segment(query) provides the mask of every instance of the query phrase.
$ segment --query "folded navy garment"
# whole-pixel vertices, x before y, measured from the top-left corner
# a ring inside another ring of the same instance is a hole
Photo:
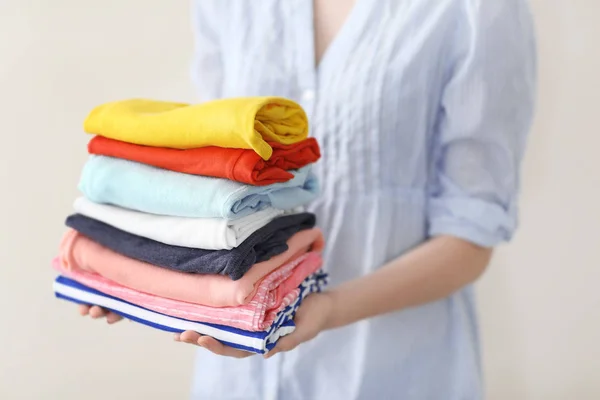
[[[232,280],[238,280],[256,263],[268,260],[272,257],[285,252],[288,248],[286,241],[299,231],[314,228],[316,220],[315,215],[311,213],[300,213],[278,217],[251,235],[237,247],[230,250],[208,250],[169,245],[126,232],[97,220],[78,214],[70,215],[66,221],[66,225],[102,245],[122,255],[154,265],[182,272],[228,275]]]

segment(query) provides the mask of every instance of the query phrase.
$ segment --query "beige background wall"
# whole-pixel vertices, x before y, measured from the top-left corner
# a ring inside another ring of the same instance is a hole
[[[84,160],[87,137],[81,133],[81,122],[87,111],[99,102],[125,97],[140,96],[188,101],[194,98],[188,75],[192,45],[187,1],[140,0],[91,2],[69,0],[43,1],[1,0],[0,5],[0,295],[0,399],[102,399],[109,398],[182,399],[187,398],[193,351],[185,345],[173,343],[170,336],[126,322],[110,327],[101,322],[80,319],[72,306],[53,300],[50,285],[54,274],[48,267],[63,229],[62,223],[77,193],[76,184]],[[521,228],[513,244],[499,250],[490,270],[479,284],[481,322],[484,339],[484,363],[489,399],[600,399],[600,236],[597,231],[600,224],[600,98],[600,2],[596,0],[532,0],[538,31],[540,67],[540,89],[538,113],[524,169]]]

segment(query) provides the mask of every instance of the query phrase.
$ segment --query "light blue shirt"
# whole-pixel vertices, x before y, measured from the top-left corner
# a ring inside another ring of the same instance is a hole
[[[312,167],[308,166],[292,172],[294,176],[291,180],[266,186],[253,186],[225,179],[180,173],[118,158],[95,155],[91,155],[84,167],[78,189],[90,200],[97,203],[105,203],[153,214],[197,218],[224,218],[230,220],[241,218],[268,207],[286,210],[306,205],[317,197],[318,187],[315,177],[310,171]]]
[[[193,75],[201,98],[260,95],[285,96],[299,101],[306,109],[311,122],[311,133],[321,143],[323,156],[314,169],[323,191],[312,207],[327,238],[325,269],[330,273],[332,285],[370,273],[434,235],[453,235],[483,246],[492,246],[511,238],[517,224],[517,201],[520,165],[531,120],[535,87],[535,54],[532,23],[528,6],[525,0],[359,0],[315,69],[312,0],[197,0],[193,15],[197,42]],[[469,286],[442,300],[371,319],[322,334],[293,351],[266,361],[257,356],[240,360],[214,356],[205,351],[198,352],[193,395],[196,399],[225,399],[346,400],[355,399],[450,400],[483,398],[477,325],[473,289]]]

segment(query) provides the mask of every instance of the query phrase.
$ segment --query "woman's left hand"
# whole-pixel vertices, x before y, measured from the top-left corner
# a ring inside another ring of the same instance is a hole
[[[294,319],[296,329],[292,333],[281,338],[277,343],[275,347],[263,357],[269,358],[278,353],[284,351],[290,351],[302,343],[312,339],[327,327],[333,314],[333,302],[328,292],[311,294],[305,299],[298,310]],[[245,358],[255,354],[240,350],[224,345],[215,339],[207,336],[203,336],[193,331],[187,331],[175,335],[175,340],[201,346],[218,355],[227,356],[237,358]]]

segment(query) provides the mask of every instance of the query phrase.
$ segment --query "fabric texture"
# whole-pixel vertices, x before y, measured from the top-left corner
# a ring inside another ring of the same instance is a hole
[[[313,229],[304,230],[297,233],[287,241],[288,250],[283,253],[273,257],[267,261],[261,262],[254,265],[247,271],[241,279],[235,281],[229,280],[226,281],[223,277],[217,275],[207,276],[204,282],[213,281],[210,285],[210,289],[205,289],[213,301],[215,306],[222,305],[239,305],[247,303],[254,295],[260,282],[267,276],[281,265],[285,264],[307,252],[314,252],[321,254],[324,248],[324,239],[322,233],[317,227]],[[221,281],[217,284],[217,280]]]
[[[452,235],[487,247],[510,239],[517,225],[519,170],[530,125],[535,95],[535,50],[531,15],[526,1],[358,0],[317,66],[315,58],[313,2],[304,0],[245,2],[230,0],[196,0],[194,9],[195,59],[192,71],[199,99],[270,94],[296,99],[309,115],[311,136],[319,141],[323,158],[312,167],[322,186],[319,198],[310,205],[327,240],[323,263],[334,285],[369,274],[435,235]],[[228,359],[199,350],[192,399],[298,400],[313,399],[344,400],[385,399],[420,400],[428,399],[475,400],[483,398],[474,292],[470,285],[441,300],[326,332],[290,351],[268,359]]]
[[[309,251],[319,255],[323,247],[322,235],[317,228],[296,233],[288,242],[288,250],[268,260],[256,264],[240,279],[235,281],[226,276],[214,274],[193,274],[175,271],[153,265],[123,256],[72,230],[68,231],[64,236],[59,249],[59,258],[63,267],[69,270],[80,270],[94,272],[121,285],[154,295],[214,307],[231,307],[246,304],[252,301],[260,286],[270,274],[288,264],[297,261]],[[309,267],[315,263],[306,263]],[[292,273],[303,273],[299,270]]]
[[[310,171],[310,166],[292,171],[294,178],[288,181],[267,186],[252,186],[229,180],[173,172],[126,160],[110,157],[91,155],[84,167],[79,185],[81,192],[89,199],[98,203],[105,203],[153,214],[199,218],[214,218],[237,219],[268,207],[287,210],[305,205],[317,197],[318,189],[317,183]]]
[[[217,307],[223,307],[225,295],[230,290],[229,278],[219,275],[193,274],[174,271],[132,259],[121,255],[70,229],[65,235],[61,243],[59,253],[60,265],[67,269],[80,270],[96,273],[121,285],[140,291],[166,298]],[[279,259],[283,261],[273,270],[278,270],[285,265],[292,264],[296,266],[301,262],[306,253],[295,253],[288,259]],[[232,303],[236,305],[252,301],[260,285],[257,280],[241,302]],[[303,267],[298,269],[299,274],[305,269],[320,263],[313,256]],[[287,266],[286,271],[286,280],[294,273],[294,267]],[[264,281],[271,274],[267,274],[260,282]],[[270,290],[275,290],[279,286],[272,286]],[[225,293],[219,293],[222,287]]]
[[[279,312],[294,302],[299,294],[298,286],[321,267],[322,259],[318,253],[305,253],[270,273],[259,283],[253,296],[246,304],[230,307],[214,307],[209,304],[177,300],[181,296],[177,287],[168,288],[166,284],[162,284],[144,276],[140,276],[139,270],[128,271],[124,273],[104,264],[94,264],[97,254],[87,256],[85,262],[69,263],[64,259],[56,258],[53,262],[53,267],[63,275],[104,293],[160,313],[193,321],[221,324],[251,331],[263,331],[269,328]],[[185,276],[179,278],[179,282],[184,282],[186,287],[192,286],[193,281],[201,281],[202,275],[188,276],[192,282],[185,282]],[[162,269],[166,280],[171,283],[177,283],[178,278],[167,275],[182,274]],[[161,272],[151,270],[160,267],[145,268],[153,277],[159,277]],[[115,281],[124,276],[130,279],[126,282]],[[202,284],[200,284],[198,290],[202,290]]]
[[[283,215],[285,211],[272,208],[268,208],[235,220],[228,220],[221,218],[193,218],[166,216],[145,213],[104,204],[95,203],[81,196],[74,202],[74,209],[77,213],[102,222],[129,233],[147,238],[170,245],[211,250],[227,250],[237,247],[256,231],[266,225],[277,217]]]
[[[195,105],[142,99],[123,100],[104,104],[93,109],[84,122],[84,128],[86,132],[136,144],[184,149],[211,146],[234,148],[252,149],[267,161],[271,156],[272,150],[267,141],[290,144],[306,139],[308,132],[308,122],[304,110],[296,103],[287,99],[274,97],[251,97],[222,99]]]
[[[88,150],[90,154],[102,155],[129,160],[177,172],[228,179],[253,185],[263,186],[290,180],[294,177],[288,170],[298,169],[318,160],[321,155],[317,141],[313,138],[309,138],[297,143],[286,145],[275,142],[268,143],[273,150],[272,156],[267,160],[263,160],[254,150],[225,148],[212,146],[184,150],[138,145],[111,139],[96,135],[88,144]]]
[[[229,250],[207,250],[168,245],[146,238],[128,233],[99,221],[77,214],[67,217],[66,225],[76,231],[95,242],[125,257],[181,272],[225,275],[234,280],[238,280],[256,263],[268,260],[274,256],[287,251],[287,240],[296,233],[302,230],[312,228],[315,223],[314,215],[307,213],[303,213],[279,217],[254,233],[236,248]],[[77,236],[74,231],[68,231],[63,239],[61,246],[65,253],[71,252]]]
[[[268,330],[255,332],[223,325],[195,322],[158,313],[106,294],[63,276],[57,277],[53,285],[55,296],[59,298],[80,304],[97,305],[114,312],[130,320],[158,329],[171,332],[182,332],[186,330],[192,330],[202,334],[210,336],[229,346],[242,350],[263,354],[274,347],[279,338],[293,332],[295,327],[293,320],[296,311],[304,298],[312,293],[317,292],[326,284],[327,278],[325,274],[317,274],[305,280],[299,288],[300,294],[296,300],[279,313]]]

